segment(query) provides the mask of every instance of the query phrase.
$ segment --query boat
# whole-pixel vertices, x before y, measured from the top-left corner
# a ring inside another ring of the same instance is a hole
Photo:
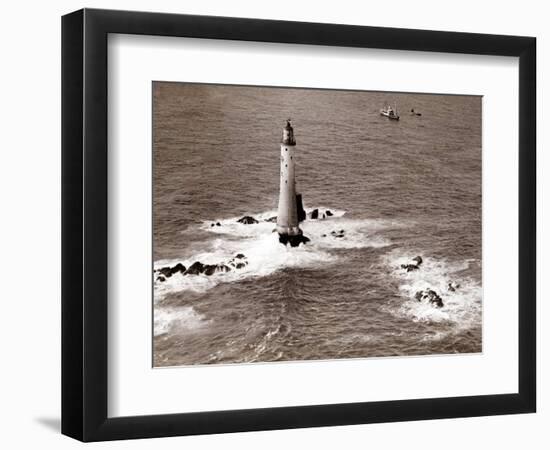
[[[391,106],[387,105],[387,106],[379,111],[381,115],[393,120],[399,120],[399,116],[396,108],[392,108]]]

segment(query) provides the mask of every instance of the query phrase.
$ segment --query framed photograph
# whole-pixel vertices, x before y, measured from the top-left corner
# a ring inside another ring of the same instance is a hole
[[[62,17],[62,433],[83,441],[93,441],[536,412],[536,194],[536,38],[309,23],[84,9]]]

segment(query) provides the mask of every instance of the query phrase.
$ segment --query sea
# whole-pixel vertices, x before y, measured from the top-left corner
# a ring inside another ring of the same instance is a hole
[[[482,244],[481,123],[482,97],[475,96],[214,85],[186,83],[153,82],[153,363],[155,367],[219,364],[478,353],[482,351]],[[271,218],[277,214],[282,129],[290,117],[296,139],[296,186],[309,216],[300,226],[310,242],[293,249],[279,243]],[[210,275],[177,273],[160,282],[158,269],[182,263],[187,268],[197,261],[206,264],[227,264],[239,253],[247,263],[244,267]],[[442,308],[416,298],[416,292],[432,289],[443,300]],[[401,120],[390,120],[379,113],[388,104],[396,108]],[[401,267],[419,255],[423,261],[417,270],[408,271]],[[244,216],[254,217],[259,223],[244,224],[237,221]],[[314,209],[321,211],[318,219],[309,218]]]

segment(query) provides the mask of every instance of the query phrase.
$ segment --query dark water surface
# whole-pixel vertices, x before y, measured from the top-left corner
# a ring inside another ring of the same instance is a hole
[[[181,262],[187,267],[195,261],[212,264],[225,263],[238,253],[246,255],[248,264],[244,269],[211,275],[175,275],[154,287],[154,366],[481,352],[481,97],[220,86],[177,83],[153,83],[154,174],[154,256],[156,268]],[[303,233],[312,239],[310,244],[293,249],[279,245],[273,223],[262,220],[276,215],[278,195],[280,140],[286,118],[292,117],[297,143],[296,164],[297,190],[303,194],[305,210],[330,209],[335,216],[302,222]],[[440,309],[414,299],[414,293],[428,287],[438,292],[445,305]],[[387,101],[398,106],[402,120],[392,122],[378,113]],[[409,274],[399,267],[418,254],[425,260],[420,269]],[[259,224],[246,225],[235,222],[245,214],[259,219]],[[334,238],[330,231],[345,229],[344,238]],[[454,293],[447,289],[449,281],[461,284]],[[411,107],[423,116],[409,115]]]

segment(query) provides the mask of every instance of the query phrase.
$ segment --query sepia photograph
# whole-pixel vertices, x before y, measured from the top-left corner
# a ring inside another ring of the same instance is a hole
[[[153,367],[219,364],[465,354],[482,353],[482,96],[227,85],[156,81],[152,82],[153,231]]]

